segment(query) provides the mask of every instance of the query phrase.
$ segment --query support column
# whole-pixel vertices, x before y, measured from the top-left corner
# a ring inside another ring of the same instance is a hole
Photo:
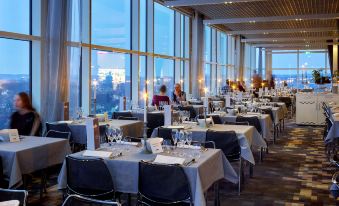
[[[265,77],[266,75],[266,80],[270,80],[272,76],[272,53],[270,49],[265,49],[265,64],[266,72]]]
[[[337,71],[338,71],[338,44],[334,45],[333,46],[333,51],[332,55],[333,54],[332,58],[333,62],[333,73]]]
[[[236,36],[235,39],[235,64],[234,62],[235,67],[234,72],[234,76],[235,80],[239,80],[240,79],[240,75],[241,59],[241,40],[240,36]]]
[[[200,97],[201,95],[201,91],[199,87],[199,80],[203,80],[203,61],[204,57],[203,53],[204,49],[204,30],[203,19],[201,14],[197,12],[195,12],[193,17],[192,18],[192,42],[191,63],[191,75],[192,95],[195,97]]]
[[[262,76],[263,65],[262,58],[262,47],[259,48],[258,63],[258,71],[259,69],[258,74],[261,78]]]

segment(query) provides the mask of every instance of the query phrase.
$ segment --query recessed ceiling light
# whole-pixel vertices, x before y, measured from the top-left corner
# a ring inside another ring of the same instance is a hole
[[[230,2],[225,2],[225,4],[232,4],[234,2],[228,1]]]
[[[255,23],[255,21],[249,21],[249,23]]]

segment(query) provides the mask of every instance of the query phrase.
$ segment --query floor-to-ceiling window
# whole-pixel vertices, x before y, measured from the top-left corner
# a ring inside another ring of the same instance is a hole
[[[277,86],[281,86],[284,81],[291,88],[313,88],[317,89],[319,87],[329,87],[329,83],[320,85],[315,83],[312,74],[315,71],[319,71],[320,75],[325,79],[330,77],[330,72],[328,66],[328,59],[327,52],[323,50],[273,50],[272,53],[272,74],[275,80]],[[320,83],[327,83],[325,81]]]
[[[205,60],[204,69],[204,75],[205,89],[209,91],[211,95],[212,94],[217,94],[221,92],[221,88],[226,84],[226,79],[228,79],[229,70],[235,66],[228,65],[229,61],[228,55],[232,55],[234,52],[229,51],[229,43],[228,36],[223,32],[215,29],[205,25],[204,32],[204,62]]]
[[[168,88],[168,95],[170,95],[176,82],[180,83],[189,78],[190,24],[190,17],[184,14],[174,10],[152,0],[93,0],[88,1],[71,0],[75,2],[81,2],[82,10],[80,39],[72,38],[68,44],[73,47],[80,45],[80,64],[75,64],[76,58],[68,63],[80,74],[77,79],[81,89],[81,97],[71,104],[73,108],[76,104],[89,112],[101,113],[106,111],[110,113],[121,109],[119,105],[120,97],[126,97],[127,101],[132,100],[134,104],[143,107],[143,95],[146,89],[150,95],[159,93],[159,87],[164,83]],[[73,17],[77,9],[76,5],[72,9]],[[175,32],[179,27],[178,36]],[[76,27],[75,23],[72,28]]]
[[[175,13],[174,11],[158,3],[154,3],[154,52],[157,54],[169,56],[174,56],[174,47],[175,49],[174,40],[174,27],[175,21],[174,17]],[[168,59],[163,57],[156,57],[154,60],[154,92],[158,94],[161,85],[166,85],[167,89],[167,93],[169,97],[173,90],[174,84],[174,62],[172,59]]]
[[[13,97],[19,92],[25,92],[31,95],[31,74],[32,64],[31,59],[32,51],[31,47],[33,39],[31,25],[32,25],[31,18],[31,0],[2,0],[0,8],[0,100],[0,129],[4,128],[8,126],[9,118],[13,110]]]

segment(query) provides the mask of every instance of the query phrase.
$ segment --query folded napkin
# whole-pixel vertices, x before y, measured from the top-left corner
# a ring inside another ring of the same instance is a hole
[[[120,144],[129,145],[136,146],[139,144],[136,142],[129,142],[121,141]]]
[[[88,157],[94,157],[107,158],[111,158],[112,156],[112,152],[104,151],[99,151],[85,150],[82,155]]]
[[[183,158],[168,156],[161,155],[157,155],[154,161],[153,161],[154,163],[165,164],[178,164],[183,165],[185,161],[185,159]]]
[[[12,200],[8,201],[0,202],[0,206],[19,206],[20,202],[17,200]]]
[[[192,124],[196,125],[197,123],[198,122],[190,121],[183,121],[183,124]]]
[[[191,149],[199,150],[202,148],[200,146],[188,145],[179,145],[176,147],[180,148]]]

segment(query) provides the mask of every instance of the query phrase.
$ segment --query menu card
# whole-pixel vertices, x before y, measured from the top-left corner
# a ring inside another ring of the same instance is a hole
[[[162,139],[163,138],[151,138],[148,140],[147,141],[150,146],[152,153],[155,154],[163,152],[162,143],[161,145]]]
[[[165,164],[178,164],[183,165],[185,161],[185,159],[183,158],[168,156],[161,155],[157,155],[154,161],[154,163]]]
[[[171,105],[165,105],[163,106],[164,110],[164,126],[168,126],[172,124],[172,116]]]
[[[15,142],[19,142],[20,140],[19,136],[18,131],[17,129],[2,129],[4,130],[0,130],[0,136],[2,137],[3,141]]]
[[[225,95],[225,103],[226,107],[231,107],[230,95]]]
[[[95,150],[100,147],[100,139],[99,126],[99,122],[97,118],[87,118],[86,121],[87,142],[87,149],[91,150]]]

